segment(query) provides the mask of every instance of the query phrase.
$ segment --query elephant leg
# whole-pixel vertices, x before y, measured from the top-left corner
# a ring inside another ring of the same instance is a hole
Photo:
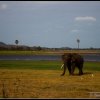
[[[74,75],[75,65],[76,64],[72,64],[71,69],[71,75]]]
[[[64,65],[64,69],[62,74],[61,75],[61,76],[65,75],[67,65],[66,64],[65,62]]]
[[[67,65],[69,73],[70,76],[71,74],[71,65]]]
[[[83,75],[83,70],[82,72],[83,65],[83,64],[78,67],[79,71],[79,75]]]
[[[83,75],[83,73],[82,69],[79,69],[79,75]]]

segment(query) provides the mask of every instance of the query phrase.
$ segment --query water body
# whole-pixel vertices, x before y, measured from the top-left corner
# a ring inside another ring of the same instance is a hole
[[[36,61],[43,60],[61,60],[61,56],[59,55],[0,55],[0,60],[38,60]],[[100,62],[100,54],[86,54],[84,55],[83,56],[84,60],[87,61],[96,61]]]

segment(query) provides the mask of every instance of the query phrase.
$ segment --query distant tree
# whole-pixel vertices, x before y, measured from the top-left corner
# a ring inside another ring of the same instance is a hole
[[[15,44],[18,45],[19,41],[17,40],[15,40]]]
[[[38,46],[37,49],[38,51],[42,50],[42,47]]]
[[[79,45],[80,41],[81,40],[77,39],[78,47],[79,50]]]
[[[16,48],[17,50],[18,48],[17,46],[19,42],[18,40],[15,40]]]

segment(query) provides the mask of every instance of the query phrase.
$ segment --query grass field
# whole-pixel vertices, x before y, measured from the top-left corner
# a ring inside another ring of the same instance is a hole
[[[84,75],[80,76],[77,75],[78,72],[76,68],[75,73],[75,75],[73,76],[69,76],[67,70],[65,76],[60,76],[62,72],[62,69],[60,68],[62,63],[61,61],[0,61],[0,97],[3,98],[95,98],[99,97],[96,95],[91,95],[90,92],[98,92],[100,93],[100,62],[85,62],[84,67]],[[99,96],[100,97],[100,95]]]
[[[92,71],[86,72],[85,73],[85,74],[81,76],[69,76],[67,72],[65,76],[60,76],[61,72],[60,70],[24,70],[26,69],[16,70],[14,70],[4,69],[0,70],[0,97],[7,98],[96,98],[95,96],[91,96],[90,92],[100,92],[100,72],[96,71],[90,72]]]

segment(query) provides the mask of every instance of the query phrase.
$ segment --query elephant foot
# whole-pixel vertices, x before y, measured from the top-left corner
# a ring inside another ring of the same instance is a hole
[[[75,75],[70,73],[69,76],[73,76]]]
[[[72,76],[76,75],[72,72],[69,74]]]
[[[79,73],[79,75],[83,75],[83,73]]]
[[[73,76],[76,74],[71,74]]]

